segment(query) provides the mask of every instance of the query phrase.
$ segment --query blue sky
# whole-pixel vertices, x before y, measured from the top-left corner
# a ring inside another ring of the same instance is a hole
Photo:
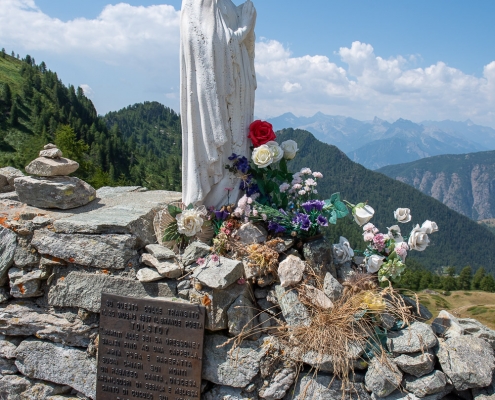
[[[253,0],[258,12],[257,29],[257,70],[259,85],[257,92],[256,114],[264,118],[290,111],[297,115],[311,115],[318,111],[364,119],[378,117],[391,120],[401,117],[419,121],[427,119],[471,119],[477,123],[495,127],[495,1],[487,0],[472,2],[454,0],[364,1],[360,0],[334,1],[313,0],[309,2],[264,0]],[[146,100],[157,100],[178,111],[178,20],[179,0],[168,0],[163,3],[147,0],[129,0],[121,4],[100,0],[0,0],[0,23],[0,46],[24,55],[29,52],[38,61],[44,60],[66,84],[82,85],[95,104],[100,114]]]

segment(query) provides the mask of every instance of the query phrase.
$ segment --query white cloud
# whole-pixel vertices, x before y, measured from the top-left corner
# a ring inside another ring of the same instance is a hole
[[[397,56],[386,59],[376,55],[373,48],[370,44],[355,42],[349,47],[341,47],[337,53],[346,67],[342,68],[323,56],[313,56],[293,57],[290,51],[277,41],[263,41],[258,45],[256,63],[259,85],[257,96],[257,115],[264,117],[290,111],[297,115],[311,115],[318,111],[330,114],[348,115],[356,118],[371,119],[374,115],[387,119],[406,118],[418,121],[429,119],[439,120],[444,119],[460,120],[470,118],[477,123],[495,126],[495,61],[486,65],[482,77],[473,76],[451,67],[440,61],[426,68],[412,68],[420,56]]]
[[[86,84],[82,84],[78,86],[83,90],[83,91],[86,97],[87,96],[88,98],[92,98],[94,93],[93,89],[88,85]]]
[[[356,41],[349,47],[342,47],[334,53],[340,57],[341,66],[322,55],[294,56],[289,48],[278,41],[262,38],[256,45],[256,65],[258,84],[255,113],[261,117],[274,116],[290,111],[297,115],[311,115],[319,111],[329,114],[346,115],[362,119],[371,119],[374,115],[386,119],[406,118],[418,121],[425,119],[471,119],[477,123],[495,126],[495,61],[485,66],[481,77],[469,75],[440,61],[426,68],[417,68],[420,54],[388,57],[377,56],[372,45]],[[180,12],[169,5],[133,6],[123,3],[106,6],[95,19],[80,18],[65,22],[47,15],[36,6],[35,0],[1,0],[0,37],[4,47],[22,54],[29,51],[38,61],[44,59],[50,68],[55,69],[64,82],[85,82],[87,94],[92,91],[92,99],[100,113],[118,109],[134,102],[157,100],[178,111],[179,77],[179,32]]]

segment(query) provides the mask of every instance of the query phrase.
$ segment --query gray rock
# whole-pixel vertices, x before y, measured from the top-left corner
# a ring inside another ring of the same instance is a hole
[[[342,296],[344,288],[343,287],[330,273],[326,273],[324,279],[323,290],[327,297],[334,302],[340,298]]]
[[[416,377],[420,377],[428,374],[433,371],[436,360],[436,357],[432,353],[426,352],[421,353],[409,354],[399,355],[401,356],[394,358],[394,361],[398,366],[401,370],[407,373]]]
[[[43,308],[38,307],[36,304],[25,301],[17,301],[4,306],[0,306],[0,331],[2,334],[15,336],[35,336],[41,339],[45,339],[61,343],[85,348],[89,345],[91,336],[97,332],[98,324],[86,324],[77,317],[71,321],[65,318],[63,314],[54,314]],[[14,358],[13,352],[19,343],[10,338],[6,338],[4,341],[0,341],[0,346],[5,345],[5,349],[9,351],[3,355],[7,358]]]
[[[150,244],[146,246],[146,251],[149,253],[159,261],[171,259],[174,259],[176,256],[174,252],[170,249],[161,245],[157,244]]]
[[[351,278],[350,277],[356,273],[352,266],[351,262],[347,262],[343,264],[338,267],[337,272],[337,277],[339,281],[344,282]]]
[[[397,389],[401,383],[403,375],[394,362],[389,359],[382,363],[376,356],[370,363],[365,379],[366,388],[378,397],[386,397]]]
[[[20,376],[16,375],[7,375],[0,379],[0,399],[5,400],[20,400],[20,394],[26,390],[32,385],[32,381],[25,377]]]
[[[401,295],[402,298],[405,303],[410,309],[414,316],[418,318],[420,320],[425,321],[431,319],[433,316],[429,310],[424,306],[420,304],[418,309],[418,302],[414,299],[407,296]]]
[[[309,326],[311,323],[311,319],[308,312],[306,308],[299,300],[297,291],[293,290],[288,290],[279,285],[278,284],[275,288],[277,298],[284,317],[288,325],[293,326]]]
[[[223,257],[219,257],[219,261],[216,262],[208,258],[204,264],[197,267],[192,275],[197,280],[203,284],[213,289],[223,289],[238,281],[243,276],[244,270],[243,262]]]
[[[17,245],[17,235],[10,230],[0,226],[0,278],[4,277],[9,269],[12,265],[14,261],[14,257]]]
[[[126,186],[112,187],[107,186],[97,189],[97,197],[101,199],[105,199],[119,197],[128,193],[137,193],[146,192],[147,190],[146,188],[139,186]],[[165,204],[172,200],[168,200],[163,204]],[[167,192],[170,193],[172,192]],[[124,204],[126,203],[121,203]]]
[[[49,143],[42,148],[45,150],[54,149],[58,147],[55,144]]]
[[[41,150],[39,153],[39,157],[44,157],[54,159],[61,158],[63,155],[62,151],[55,147],[55,148]]]
[[[54,208],[66,210],[83,206],[89,203],[95,199],[96,193],[95,189],[85,182],[75,177],[64,177],[57,176],[48,178],[34,177],[21,177],[15,179],[15,188],[20,201],[34,207],[47,208]]]
[[[142,268],[137,272],[136,277],[140,282],[151,282],[158,281],[164,278],[159,273],[155,269],[147,268]]]
[[[330,355],[315,351],[310,351],[302,355],[302,361],[319,371],[334,373],[334,366],[333,357]],[[362,346],[350,343],[348,347],[349,360],[352,361],[349,366],[350,368],[363,370],[367,368],[368,363],[361,358],[365,350]],[[292,358],[301,359],[300,355],[292,353]]]
[[[276,400],[283,399],[287,392],[293,384],[296,378],[297,374],[295,368],[285,368],[276,372],[270,380],[267,385],[262,388],[259,393],[260,397],[267,400]]]
[[[182,256],[182,262],[184,266],[188,266],[196,262],[198,258],[204,257],[210,253],[210,247],[204,243],[198,241],[194,241],[187,246]]]
[[[495,360],[492,347],[488,343],[481,339],[470,336],[457,337],[451,338],[440,344],[437,356],[443,371],[448,377],[458,391],[474,388],[482,388],[490,385],[492,381],[492,373],[495,368]]]
[[[67,385],[89,397],[95,398],[96,392],[96,371],[97,367],[95,359],[88,357],[85,351],[49,342],[28,339],[21,343],[17,349],[16,366],[23,375],[33,378],[52,382],[63,385]]]
[[[127,266],[130,259],[137,256],[136,246],[137,248],[136,238],[131,235],[113,235],[109,234],[99,235],[69,234],[64,234],[54,233],[46,229],[35,231],[31,244],[43,255],[49,255],[63,260],[67,262],[96,268],[107,269],[123,269]]]
[[[217,386],[202,396],[200,396],[206,400],[257,400],[259,399],[256,393],[248,393],[242,390],[243,389],[234,388],[226,386]]]
[[[2,287],[1,289],[0,287],[0,304],[1,304],[7,301],[10,297],[9,292]]]
[[[429,374],[422,377],[415,377],[410,375],[406,375],[404,379],[403,385],[408,391],[413,392],[417,396],[422,398],[436,393],[443,392],[447,384],[447,379],[444,373],[440,371],[436,370]]]
[[[11,359],[15,358],[15,351],[17,347],[20,343],[22,339],[11,337],[6,336],[2,334],[0,336],[0,358]]]
[[[438,341],[430,326],[424,323],[418,322],[413,322],[410,326],[402,330],[389,332],[387,336],[387,346],[390,351],[397,354],[407,353],[415,353],[425,351],[435,346],[438,342]]]
[[[303,249],[304,258],[314,271],[323,278],[326,272],[330,272],[334,277],[337,276],[336,270],[333,261],[333,256],[332,252],[333,246],[327,238],[323,238],[304,244]]]
[[[304,261],[297,257],[290,255],[280,263],[278,269],[278,274],[282,287],[286,287],[294,285],[299,283],[303,279],[303,275],[306,265]]]
[[[351,383],[342,391],[342,382],[338,379],[332,376],[321,374],[315,376],[312,372],[308,374],[303,374],[301,373],[295,387],[294,392],[290,391],[283,399],[288,400],[335,400],[344,398],[354,400],[367,400],[371,398],[366,391],[362,383]]]
[[[15,268],[11,268],[8,273],[10,284],[11,290],[10,294],[16,298],[22,298],[39,297],[43,295],[43,293],[40,289],[41,281],[43,277],[43,271],[39,269],[29,272],[19,269]]]
[[[64,233],[71,234],[75,233],[98,234],[133,234],[137,239],[140,247],[156,242],[156,239],[153,226],[153,220],[155,212],[151,204],[142,204],[141,206],[131,205],[119,205],[111,207],[103,207],[90,212],[73,215],[67,218],[57,220],[53,223],[56,233]]]
[[[189,290],[189,301],[196,304],[203,304],[202,300],[207,296],[211,302],[206,308],[206,329],[213,331],[223,330],[228,328],[228,319],[227,312],[229,308],[239,296],[245,295],[247,297],[249,294],[249,285],[243,285],[233,284],[231,287],[221,290],[205,288],[200,292],[194,289]]]
[[[20,400],[43,400],[48,398],[52,396],[56,396],[62,394],[69,393],[72,389],[68,386],[62,386],[44,382],[45,383],[37,383],[32,386],[27,390],[20,395]]]
[[[74,172],[79,168],[79,164],[72,160],[63,157],[55,159],[42,157],[38,157],[38,158],[32,161],[29,165],[25,167],[26,172],[33,175],[44,177],[66,176]]]
[[[482,324],[477,320],[465,318],[466,319],[458,319],[458,322],[463,329],[464,330],[464,334],[469,335],[480,338],[484,340],[488,343],[495,349],[495,331],[489,328]]]
[[[17,374],[18,370],[15,364],[15,360],[12,360],[0,358],[0,376],[5,375],[12,375]]]
[[[220,385],[225,385],[238,388],[245,388],[259,372],[260,368],[260,360],[266,353],[268,349],[262,345],[263,341],[243,341],[230,355],[229,353],[232,348],[232,343],[222,347],[218,347],[225,344],[227,338],[220,335],[207,335],[204,342],[203,365],[202,378]]]
[[[163,277],[174,279],[180,277],[183,273],[183,269],[175,260],[171,259],[160,261],[150,254],[146,253],[143,253],[140,259],[140,262],[153,267],[157,270],[159,274]]]
[[[329,309],[334,307],[333,302],[326,296],[324,292],[318,289],[311,285],[303,284],[301,287],[304,297],[313,305],[319,308],[324,309]]]
[[[257,323],[256,315],[257,313],[251,300],[244,292],[232,304],[227,311],[229,333],[234,336],[238,335],[242,333],[245,335],[248,334],[256,327]]]
[[[256,288],[254,291],[254,295],[256,299],[263,299],[267,297],[268,296],[268,292],[269,290],[265,288]]]
[[[14,256],[14,265],[17,267],[22,269],[37,266],[41,258],[34,247],[31,244],[31,237],[18,236],[17,241],[17,245]]]
[[[464,330],[458,321],[456,317],[444,310],[441,310],[437,318],[435,318],[431,325],[433,330],[437,336],[447,338],[462,336],[464,334]]]
[[[14,180],[15,178],[24,176],[24,174],[19,170],[15,168],[11,167],[0,168],[0,193],[6,193],[15,191],[14,184]]]
[[[241,243],[249,245],[249,244],[262,243],[266,242],[267,238],[267,232],[262,225],[255,225],[250,222],[244,224],[237,230],[236,235],[241,239],[239,239]]]
[[[124,296],[135,297],[174,297],[176,294],[176,282],[170,281],[165,281],[154,283],[142,283],[138,281],[130,279],[113,277],[103,274],[96,274],[75,272],[71,272],[66,276],[59,276],[56,281],[56,284],[51,286],[48,295],[48,301],[50,305],[62,307],[79,307],[97,313],[100,311],[102,292]]]
[[[380,326],[388,330],[390,330],[395,327],[397,322],[397,318],[393,315],[385,312],[385,313],[380,314],[378,318],[380,322]]]
[[[492,381],[492,382],[489,386],[482,388],[474,388],[471,390],[473,399],[476,400],[495,400],[495,370]]]

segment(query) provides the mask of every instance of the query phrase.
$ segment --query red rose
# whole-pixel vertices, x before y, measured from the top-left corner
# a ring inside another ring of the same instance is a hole
[[[249,128],[248,138],[250,138],[254,146],[254,147],[258,147],[268,142],[276,139],[276,136],[273,130],[272,124],[265,121],[257,120],[252,122]]]

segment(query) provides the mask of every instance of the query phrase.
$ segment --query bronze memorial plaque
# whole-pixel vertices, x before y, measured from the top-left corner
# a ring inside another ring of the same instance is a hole
[[[205,312],[204,306],[156,299],[134,298],[108,294],[102,294],[100,318],[96,400],[132,400],[136,399],[159,400],[191,400],[200,398]]]

